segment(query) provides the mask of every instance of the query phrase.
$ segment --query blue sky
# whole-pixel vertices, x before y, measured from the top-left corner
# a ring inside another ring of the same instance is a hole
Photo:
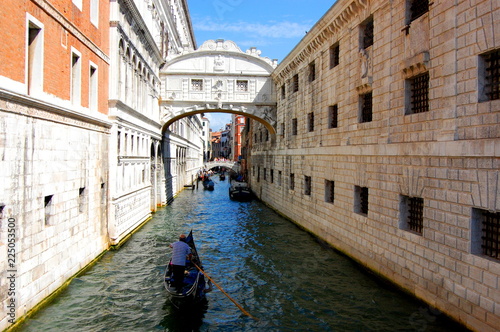
[[[319,0],[313,0],[309,2],[301,0],[188,0],[188,5],[190,12],[196,40],[198,46],[202,45],[204,41],[212,39],[222,39],[234,41],[240,48],[244,52],[251,47],[255,47],[261,51],[261,56],[276,59],[281,62],[286,56],[298,43],[309,29],[322,17],[335,1]],[[215,131],[219,130],[224,124],[230,121],[230,115],[218,113],[207,113],[211,122],[211,128]]]

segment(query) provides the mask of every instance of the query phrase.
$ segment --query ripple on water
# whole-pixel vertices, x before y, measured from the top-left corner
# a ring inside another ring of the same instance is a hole
[[[257,201],[243,203],[229,200],[227,196],[228,182],[219,182],[214,191],[187,190],[180,194],[173,203],[160,211],[118,251],[107,253],[95,266],[79,277],[50,304],[21,327],[27,331],[256,331],[448,331],[446,318],[418,302],[377,281],[369,274],[360,270],[351,260],[321,245],[312,237]],[[234,299],[259,320],[254,320],[246,316],[216,288],[207,296],[209,306],[190,311],[175,309],[167,299],[162,282],[163,272],[170,254],[168,244],[175,241],[180,233],[187,233],[191,228],[206,271]],[[454,331],[464,330],[454,325]]]

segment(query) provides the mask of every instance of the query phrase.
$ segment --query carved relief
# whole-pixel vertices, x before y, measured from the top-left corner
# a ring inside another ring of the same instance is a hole
[[[399,185],[399,189],[401,194],[411,197],[422,197],[423,191],[425,188],[424,179],[421,175],[419,169],[411,168],[406,168],[403,170],[403,174],[400,175],[398,179]]]
[[[224,71],[224,60],[221,55],[219,55],[215,58],[214,63],[214,71],[220,71],[218,72]]]

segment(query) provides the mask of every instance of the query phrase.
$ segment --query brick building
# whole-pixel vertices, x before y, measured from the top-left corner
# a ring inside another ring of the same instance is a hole
[[[500,5],[495,1],[425,1],[339,0],[315,25],[272,74],[276,87],[278,103],[278,120],[275,137],[260,139],[268,131],[260,124],[252,121],[250,168],[252,188],[260,198],[280,212],[370,269],[394,282],[402,288],[476,331],[498,331],[500,319],[500,251],[498,230],[500,225],[500,44],[498,24]]]
[[[0,278],[0,329],[2,330],[29,311],[107,248],[106,225],[107,221],[108,170],[107,157],[109,133],[111,125],[108,120],[109,24],[109,2],[88,0],[58,1],[34,0],[30,1],[2,1],[0,12],[0,40],[3,46],[0,55],[0,122],[2,137],[0,141],[1,162],[0,213],[0,270],[3,276],[14,275],[12,279]]]

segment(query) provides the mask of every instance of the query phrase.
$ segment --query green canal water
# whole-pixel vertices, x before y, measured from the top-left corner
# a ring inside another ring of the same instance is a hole
[[[109,252],[85,274],[75,279],[56,299],[21,326],[21,331],[273,331],[466,331],[445,316],[388,285],[362,269],[346,257],[317,242],[314,238],[258,201],[246,202],[231,201],[228,197],[228,183],[216,181],[215,191],[185,190],[168,206],[162,209],[118,251]],[[217,288],[207,295],[208,302],[205,308],[179,311],[168,300],[162,282],[163,272],[170,256],[169,244],[175,241],[180,233],[187,233],[192,230],[205,270],[233,299],[258,320],[246,316]]]

